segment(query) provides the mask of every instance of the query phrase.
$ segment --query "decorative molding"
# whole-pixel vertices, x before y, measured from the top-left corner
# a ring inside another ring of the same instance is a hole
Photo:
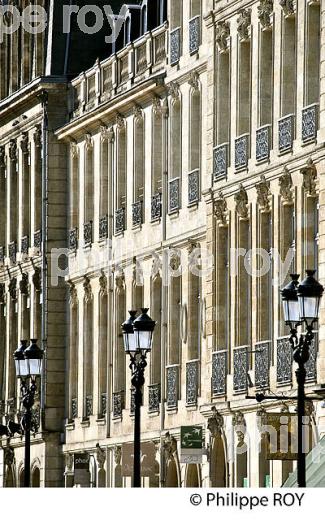
[[[259,206],[263,213],[269,213],[270,211],[270,182],[266,181],[265,176],[261,174],[261,178],[260,183],[256,184],[257,196],[257,202]]]
[[[10,161],[15,162],[17,161],[17,145],[16,140],[12,139],[11,138],[9,145],[9,155]]]
[[[312,159],[310,157],[308,161],[306,167],[302,168],[300,172],[303,176],[303,187],[304,189],[310,197],[316,197],[317,195],[317,169]]]
[[[122,454],[122,447],[120,446],[115,446],[114,449],[114,460],[116,465],[120,465],[121,464]]]
[[[28,296],[29,294],[29,277],[27,273],[23,273],[22,276],[22,278],[19,283],[19,289],[21,294],[24,295]]]
[[[39,292],[41,291],[41,268],[37,267],[35,267],[34,273],[32,277],[32,280],[36,291]]]
[[[283,10],[285,17],[291,17],[295,15],[295,4],[294,0],[279,0],[279,3]]]
[[[230,27],[229,22],[222,21],[217,23],[215,36],[217,44],[219,48],[220,52],[224,52],[228,51],[228,47],[229,41],[228,41],[230,34]]]
[[[124,131],[125,129],[125,119],[121,114],[117,114],[116,116],[116,120],[115,120],[117,128],[120,131]]]
[[[175,100],[179,99],[180,95],[180,93],[179,84],[176,82],[171,82],[168,86],[168,92],[174,101]]]
[[[133,113],[135,123],[143,121],[143,113],[142,109],[139,105],[135,104],[133,108]]]
[[[88,151],[92,150],[93,148],[93,138],[91,134],[89,133],[88,132],[85,136],[85,150]]]
[[[20,142],[20,147],[24,155],[28,155],[29,153],[29,137],[27,132],[24,132],[22,135]]]
[[[93,296],[91,282],[88,276],[86,276],[85,274],[83,283],[84,295],[84,299],[85,303],[87,303],[91,302]]]
[[[115,138],[114,130],[112,126],[108,127],[104,125],[103,125],[100,127],[101,139],[102,142],[108,141],[110,143],[114,142],[114,136]]]
[[[70,149],[71,155],[73,159],[77,158],[79,155],[79,149],[78,145],[74,142],[71,142],[70,145]]]
[[[175,455],[177,452],[177,442],[175,438],[168,432],[167,431],[163,444],[163,449],[165,454],[166,460],[166,461],[173,460]]]
[[[11,278],[8,287],[8,291],[12,300],[15,301],[17,300],[17,279],[15,278]]]
[[[270,29],[272,26],[273,1],[274,0],[260,0],[260,4],[258,6],[258,17],[263,29]]]
[[[4,169],[6,166],[6,155],[5,148],[4,146],[0,146],[0,169]]]
[[[244,9],[244,8],[239,10],[239,16],[237,19],[237,30],[239,37],[240,41],[247,41],[250,37],[251,14],[251,9]]]
[[[73,472],[74,464],[74,458],[73,454],[69,453],[66,453],[65,456],[65,463],[66,471],[69,472]]]
[[[122,271],[116,272],[115,275],[115,281],[116,289],[121,292],[125,290],[125,275],[123,269]]]
[[[280,193],[280,195],[285,205],[292,205],[293,203],[293,193],[292,191],[293,183],[291,174],[286,166],[285,165],[283,173],[279,179]]]
[[[236,211],[237,213],[241,220],[248,220],[248,198],[247,193],[243,185],[241,184],[240,183],[239,192],[235,195]]]
[[[224,427],[224,420],[222,416],[216,409],[216,407],[212,407],[212,415],[208,420],[207,427],[210,432],[211,436],[214,438],[221,435],[223,427]]]
[[[191,71],[188,82],[194,91],[198,91],[199,89],[199,73],[196,71]]]
[[[153,113],[157,116],[161,116],[162,114],[162,109],[161,98],[157,96],[154,96],[152,100],[152,107]]]
[[[42,144],[42,128],[41,124],[35,125],[33,137],[34,143],[37,148],[40,148]]]
[[[15,453],[14,449],[10,446],[3,446],[4,456],[4,465],[10,467],[14,465],[15,463]]]
[[[5,285],[4,283],[0,283],[0,304],[3,305],[5,304],[6,300],[6,290]]]
[[[70,280],[68,280],[67,283],[69,291],[69,302],[72,307],[73,307],[77,306],[78,302],[78,295],[76,287],[74,283]]]
[[[106,453],[104,449],[100,447],[99,443],[97,443],[96,446],[96,458],[99,469],[103,469],[106,461]]]
[[[246,423],[244,415],[241,411],[238,411],[233,414],[232,424],[237,435],[239,445],[242,445],[244,442],[246,431]]]
[[[214,202],[214,214],[218,224],[223,226],[227,226],[228,210],[227,203],[225,198],[222,192],[220,191],[218,195],[218,197]]]
[[[99,280],[100,291],[99,292],[100,296],[104,296],[108,294],[108,281],[104,271],[102,271]]]

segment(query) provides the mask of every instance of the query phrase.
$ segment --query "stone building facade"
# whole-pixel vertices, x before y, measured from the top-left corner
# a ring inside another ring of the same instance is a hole
[[[258,428],[267,412],[295,411],[295,369],[284,324],[279,291],[291,270],[303,274],[306,269],[315,269],[324,284],[322,185],[324,167],[324,92],[322,76],[325,26],[323,1],[255,1],[173,0],[172,2],[142,0],[137,6],[129,6],[117,46],[71,80],[65,94],[67,102],[64,120],[53,123],[48,159],[57,164],[55,150],[67,162],[66,201],[60,192],[56,201],[66,219],[59,232],[54,232],[58,220],[53,219],[53,242],[51,242],[51,218],[48,212],[47,248],[66,247],[68,270],[65,271],[66,307],[62,288],[53,289],[49,279],[48,291],[60,291],[60,297],[47,297],[50,314],[40,312],[53,334],[59,331],[60,356],[46,333],[47,363],[53,351],[53,364],[61,357],[62,381],[53,367],[53,380],[63,393],[54,415],[60,423],[54,431],[61,432],[61,477],[65,486],[131,487],[132,479],[126,464],[127,450],[132,446],[134,420],[130,372],[123,347],[121,325],[129,309],[147,307],[157,324],[143,391],[142,440],[144,454],[151,448],[151,465],[142,478],[144,487],[281,486],[294,469],[294,461],[267,461],[265,439]],[[18,324],[24,325],[24,293],[16,304],[12,303],[12,270],[16,270],[18,287],[25,272],[32,283],[37,259],[42,267],[44,245],[39,258],[33,248],[27,254],[26,267],[22,260],[3,272],[6,317],[18,309]],[[307,394],[324,389],[324,306],[308,366]],[[205,447],[202,464],[181,464],[180,430],[183,425],[203,426]],[[315,401],[308,408],[311,446],[325,434],[325,412],[321,402]],[[267,401],[261,406],[245,397],[261,390],[286,396],[283,401]],[[22,133],[29,120],[0,136],[11,164],[12,144],[18,130]],[[21,439],[14,437],[6,446],[6,461],[17,458]],[[87,454],[90,465],[86,477],[77,472],[76,455]],[[34,288],[31,285],[30,324],[35,322]],[[46,443],[47,428],[35,435],[35,445]],[[9,335],[14,321],[3,318]],[[21,151],[19,171],[24,171],[24,154]],[[22,223],[19,240],[28,234]],[[46,381],[50,381],[51,365],[46,368]],[[47,475],[40,455],[41,475]],[[46,392],[42,412],[47,416]]]

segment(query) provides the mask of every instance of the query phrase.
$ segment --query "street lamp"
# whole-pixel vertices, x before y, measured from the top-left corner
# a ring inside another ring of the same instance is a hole
[[[303,420],[305,412],[305,392],[306,370],[305,366],[309,359],[310,355],[310,347],[314,337],[313,328],[314,324],[318,322],[320,303],[324,290],[324,288],[314,277],[316,271],[308,270],[306,278],[299,284],[299,275],[293,274],[291,282],[281,291],[283,304],[284,318],[286,323],[290,328],[290,343],[292,347],[294,360],[298,365],[296,372],[296,376],[298,387],[297,403],[298,425],[298,448],[297,479],[299,487],[306,487],[306,454],[304,449],[303,436]],[[298,336],[297,327],[304,324],[307,332]]]
[[[142,395],[142,389],[145,382],[144,374],[147,363],[147,355],[152,349],[153,334],[156,323],[148,315],[148,309],[143,308],[141,314],[136,318],[137,311],[129,311],[130,316],[122,325],[125,352],[129,355],[131,360],[130,367],[132,376],[131,381],[134,388],[134,422],[134,470],[133,487],[137,488],[141,488],[141,417]]]
[[[21,340],[21,343],[13,355],[15,361],[16,375],[20,381],[21,397],[23,406],[25,410],[22,419],[22,425],[25,435],[25,454],[24,477],[24,487],[30,487],[30,439],[32,412],[32,408],[34,404],[36,389],[37,391],[36,381],[36,377],[41,376],[42,368],[43,351],[37,346],[37,339],[32,339],[29,347],[27,340]]]

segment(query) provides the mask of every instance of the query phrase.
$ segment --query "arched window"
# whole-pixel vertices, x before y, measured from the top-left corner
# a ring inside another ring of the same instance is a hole
[[[84,184],[85,188],[84,205],[84,238],[85,246],[92,242],[92,225],[94,218],[94,155],[92,138],[89,134],[86,139],[85,152],[85,175]]]
[[[161,333],[162,303],[162,282],[161,278],[158,274],[152,282],[152,289],[151,293],[152,295],[151,314],[153,318],[157,323],[155,329],[154,337],[153,342],[153,347],[151,355],[151,385],[157,385],[161,383]]]
[[[145,34],[147,32],[148,28],[148,22],[147,18],[148,14],[147,5],[145,4],[143,4],[141,11],[141,34]]]
[[[126,365],[122,331],[121,330],[121,324],[125,321],[126,317],[126,302],[125,287],[119,287],[116,292],[115,299],[116,297],[116,314],[115,333],[116,341],[115,339],[114,371],[114,393],[121,393],[125,392],[125,380],[126,374],[125,365]]]
[[[78,415],[78,381],[79,365],[78,367],[79,359],[79,307],[78,302],[72,302],[70,305],[70,324],[69,329],[70,333],[69,350],[69,392],[70,396],[69,403],[69,417],[74,420]]]
[[[166,483],[166,487],[169,488],[175,488],[180,487],[179,485],[179,481],[176,463],[174,459],[173,459],[168,462],[167,466]]]
[[[181,106],[180,98],[178,97],[173,100],[171,106],[170,129],[170,167],[169,190],[169,212],[171,213],[179,210],[181,206],[181,188],[182,166],[182,129]]]
[[[40,486],[40,470],[38,467],[34,467],[33,472],[32,470],[31,483],[33,488],[39,488]]]
[[[169,350],[168,361],[169,365],[176,365],[180,363],[181,359],[181,348],[182,344],[181,331],[181,324],[182,292],[182,276],[177,276],[175,271],[174,275],[170,280],[169,303]],[[177,269],[173,270],[177,271]]]
[[[240,440],[237,445],[236,450],[236,487],[248,487],[248,462],[247,447],[246,443],[242,440]]]
[[[131,17],[130,15],[126,17],[125,22],[125,35],[124,39],[125,45],[129,44],[131,41]]]
[[[145,140],[144,133],[144,121],[142,113],[135,116],[134,127],[134,194],[133,198],[134,202],[133,211],[133,225],[135,226],[143,223],[144,218],[145,174],[144,147]]]
[[[211,458],[211,487],[216,488],[222,488],[227,487],[227,465],[224,447],[224,443],[222,438],[219,433],[213,440],[213,444]]]
[[[73,144],[71,148],[70,176],[70,229],[78,228],[79,226],[79,170],[79,151],[77,145]]]
[[[190,268],[188,283],[188,317],[189,315],[188,324],[188,361],[198,360],[201,354],[200,349],[201,351],[201,304],[200,306],[201,298],[201,287],[199,273],[192,272]]]
[[[201,95],[200,91],[197,87],[195,90],[192,90],[190,98],[190,171],[196,170],[200,168],[200,155],[201,133]]]
[[[93,297],[90,289],[89,295],[87,294],[84,299],[83,322],[83,342],[84,364],[84,418],[87,418],[93,415],[93,352],[94,347],[93,340],[93,330],[94,310]]]
[[[98,360],[99,382],[99,415],[103,416],[106,410],[107,394],[107,350],[108,346],[107,341],[108,313],[108,296],[106,291],[99,294],[99,345]]]
[[[23,488],[24,487],[24,483],[25,473],[24,468],[22,467],[19,472],[19,477],[18,481],[19,487]]]
[[[117,163],[115,183],[116,188],[115,197],[115,207],[116,211],[115,226],[115,233],[118,234],[124,231],[126,226],[126,178],[127,160],[126,149],[127,137],[126,128],[124,120],[120,119],[117,129],[116,149]]]
[[[190,488],[196,488],[201,487],[201,484],[200,469],[199,465],[193,464],[189,464],[187,467],[186,476],[185,487]]]
[[[98,472],[98,488],[105,488],[106,486],[106,471],[104,469],[100,469]]]

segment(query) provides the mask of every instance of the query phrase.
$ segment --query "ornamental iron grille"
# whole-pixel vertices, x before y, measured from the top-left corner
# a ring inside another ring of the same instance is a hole
[[[186,364],[186,404],[190,406],[197,404],[199,385],[199,360],[194,360],[196,361],[191,361]]]
[[[39,405],[37,405],[33,407],[31,413],[31,430],[35,433],[37,433],[39,431],[41,423],[41,410]]]
[[[188,203],[189,205],[196,204],[199,202],[200,196],[200,171],[201,170],[198,169],[194,170],[188,174]]]
[[[302,139],[303,143],[311,142],[316,140],[318,127],[318,116],[319,104],[313,104],[306,107],[302,109]]]
[[[173,366],[167,367],[167,409],[176,409],[178,404],[178,399],[179,377],[179,365],[175,365]]]
[[[74,228],[69,231],[69,250],[72,251],[76,251],[78,246],[78,229],[76,228]]]
[[[189,21],[189,50],[190,54],[194,54],[195,53],[199,50],[200,42],[200,16],[196,16]]]
[[[305,366],[306,372],[306,381],[309,382],[313,382],[317,380],[317,361],[319,341],[318,336],[318,332],[314,332],[314,337],[309,348],[309,359]]]
[[[271,141],[271,125],[266,125],[256,130],[256,161],[258,162],[268,160],[270,155]]]
[[[233,388],[235,393],[242,393],[247,391],[247,385],[248,363],[248,347],[246,346],[234,348],[233,359]]]
[[[235,139],[235,169],[237,170],[246,169],[248,165],[249,153],[249,134],[245,134]]]
[[[117,392],[113,393],[113,418],[117,419],[122,417],[122,412],[124,408],[124,393],[122,390],[121,392]]]
[[[159,384],[153,384],[155,385],[151,385],[148,387],[149,395],[149,412],[159,412],[160,408],[161,396],[161,385]]]
[[[141,224],[143,223],[143,206],[142,201],[138,201],[132,204],[132,223],[133,227],[137,227],[142,225]]]
[[[16,261],[17,247],[16,242],[10,242],[8,246],[8,255],[11,262],[12,263],[16,263]]]
[[[3,264],[5,259],[5,247],[1,246],[0,249],[0,264]]]
[[[280,385],[284,385],[291,384],[292,380],[293,351],[288,337],[282,337],[277,340],[277,383]]]
[[[116,210],[115,215],[115,234],[122,234],[125,230],[125,209],[123,208],[119,208],[121,209]]]
[[[101,415],[102,417],[106,415],[107,411],[107,395],[108,394],[105,393],[101,394],[100,407],[101,411]]]
[[[86,396],[85,403],[85,412],[86,412],[85,416],[88,418],[92,416],[93,414],[93,396],[89,395],[90,396]]]
[[[86,247],[91,245],[93,240],[93,222],[91,221],[84,223],[84,246]]]
[[[72,419],[76,419],[78,416],[78,403],[77,398],[72,398],[71,401],[71,411]]]
[[[160,193],[159,193],[152,196],[151,207],[151,221],[153,222],[157,221],[161,218],[162,214],[162,198]]]
[[[177,212],[180,208],[180,178],[176,178],[169,181],[169,211],[170,213]]]
[[[293,146],[294,134],[294,115],[290,114],[282,118],[278,121],[279,143],[278,142],[279,148],[279,153],[285,153],[291,151]]]
[[[21,240],[21,253],[24,255],[28,255],[29,245],[29,237],[27,236],[23,236]]]
[[[212,392],[213,396],[220,396],[226,394],[226,389],[227,367],[227,353],[226,349],[221,351],[213,352],[212,359]]]
[[[181,51],[181,28],[177,28],[170,32],[170,64],[173,65],[177,64],[179,62]]]
[[[132,388],[130,391],[130,416],[134,416],[135,414],[135,390]]]
[[[108,238],[108,216],[106,215],[102,217],[101,217],[99,221],[99,240],[104,240]]]
[[[34,248],[39,250],[41,249],[42,237],[41,230],[36,230],[34,234]]]
[[[257,389],[267,389],[269,386],[269,378],[270,360],[270,356],[271,342],[260,342],[255,345],[255,385]]]
[[[215,147],[213,151],[213,163],[214,179],[217,180],[221,177],[227,174],[228,164],[228,143],[224,143]]]

